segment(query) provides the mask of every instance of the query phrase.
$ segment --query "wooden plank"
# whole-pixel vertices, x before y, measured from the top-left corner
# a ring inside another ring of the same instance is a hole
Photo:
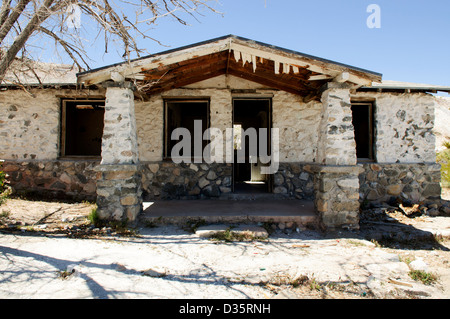
[[[268,46],[262,46],[254,42],[249,42],[238,39],[233,39],[231,46],[232,49],[242,50],[248,48],[245,52],[258,55],[256,52],[263,52],[259,56],[264,58],[269,55],[268,59],[275,57],[276,61],[283,63],[287,63],[291,65],[299,65],[308,66],[308,70],[322,74],[330,74],[333,78],[342,72],[349,72],[358,82],[353,82],[360,84],[365,80],[374,81],[381,81],[380,75],[364,72],[364,70],[358,70],[354,69],[350,66],[341,65],[336,62],[330,61],[322,61],[318,58],[304,56],[297,54],[288,53]]]
[[[257,67],[257,69],[262,68],[266,70],[276,74],[274,71],[275,69],[275,63],[277,62],[270,60],[261,58],[259,59],[253,59],[256,63]],[[307,74],[308,76],[312,72],[307,69],[302,67],[300,67],[290,65],[291,68],[290,68],[288,73],[284,72],[284,74],[286,74],[294,76],[298,76],[301,78],[307,79]],[[240,62],[236,60],[233,54],[232,57],[232,62],[238,63]],[[283,72],[277,72],[282,76]],[[278,62],[278,67],[280,67],[279,63]],[[296,69],[295,71],[293,70]]]
[[[262,58],[269,60],[276,61],[282,63],[286,63],[290,65],[296,66],[300,68],[302,67],[307,68],[312,71],[321,73],[325,73],[328,71],[323,67],[315,65],[300,59],[295,59],[283,56],[278,53],[275,53],[246,46],[232,42],[231,45],[231,50],[235,50],[256,56]]]
[[[304,78],[296,76],[292,76],[284,74],[277,75],[273,73],[273,71],[268,70],[264,68],[257,68],[256,72],[249,71],[247,68],[243,67],[239,63],[231,62],[230,65],[230,69],[234,69],[236,71],[243,73],[248,73],[250,77],[253,73],[255,79],[261,79],[262,82],[266,79],[272,82],[270,83],[277,83],[283,85],[287,87],[295,88],[297,90],[303,90],[307,91],[316,90],[317,88],[304,80]]]
[[[343,72],[334,77],[333,82],[343,83],[349,81],[350,77],[350,74],[347,72]]]
[[[189,77],[184,77],[180,75],[172,80],[174,81],[168,81],[161,84],[163,85],[158,85],[158,87],[154,87],[144,91],[149,95],[151,95],[174,89],[191,84],[205,80],[224,74],[226,70],[225,64],[223,67],[215,70],[211,70],[208,72],[200,72],[196,74]]]
[[[198,67],[204,66],[205,65],[214,64],[218,62],[225,62],[227,59],[227,54],[215,54],[193,59],[179,63],[162,67],[152,70],[145,71],[146,79],[150,80],[153,79],[158,78],[169,70],[171,74],[172,73],[176,73],[186,71],[190,71],[194,70]]]
[[[122,64],[98,70],[99,71],[83,74],[78,77],[78,83],[83,83],[86,85],[93,85],[110,79],[110,72],[117,71],[126,77],[129,75],[136,74],[143,70],[148,70],[180,62],[198,57],[220,52],[224,51],[228,51],[229,45],[229,40],[225,39],[196,47],[190,48],[152,57],[145,58]]]
[[[171,69],[175,69],[188,68],[195,65],[200,64],[206,64],[212,61],[216,61],[221,60],[225,61],[229,57],[226,51],[207,55],[194,58],[168,65],[161,66],[155,69],[146,69],[144,67],[141,71],[146,73],[157,72],[164,72]]]
[[[226,68],[226,61],[219,61],[211,64],[200,65],[194,68],[188,68],[181,71],[170,71],[165,74],[159,76],[161,77],[154,79],[159,81],[161,85],[165,85],[170,82],[175,81],[180,78],[187,79],[191,77],[196,77],[203,74],[214,71],[218,69],[222,69]]]
[[[280,82],[271,80],[271,79],[261,76],[257,74],[253,74],[236,70],[233,68],[229,68],[229,74],[248,80],[267,86],[272,88],[281,90],[298,95],[303,95],[310,92],[301,89],[297,87],[290,86]]]
[[[315,93],[311,93],[304,97],[303,100],[304,103],[308,103],[313,100],[318,99],[318,92],[313,92]]]
[[[308,78],[309,81],[314,81],[325,80],[332,79],[332,77],[328,75],[322,74],[320,75],[313,75]]]

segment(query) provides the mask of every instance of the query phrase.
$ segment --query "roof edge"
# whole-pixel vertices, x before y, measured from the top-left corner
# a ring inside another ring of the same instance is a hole
[[[349,69],[359,72],[366,73],[378,77],[382,77],[382,74],[377,72],[353,66],[343,63],[307,54],[301,52],[288,49],[258,41],[249,39],[231,34],[219,37],[204,41],[199,42],[192,44],[152,54],[127,61],[120,62],[89,70],[77,73],[76,75],[77,77],[96,72],[123,65],[127,63],[131,63],[172,53],[184,50],[227,39],[234,39],[249,43],[253,43],[260,46],[269,48],[290,54],[291,54],[318,61],[325,63],[332,64]]]

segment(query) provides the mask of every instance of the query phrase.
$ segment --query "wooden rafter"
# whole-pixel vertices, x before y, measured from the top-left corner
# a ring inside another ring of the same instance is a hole
[[[176,77],[188,69],[193,72],[185,76],[197,77],[199,70],[203,70],[206,65],[216,68],[218,63],[222,61],[226,63],[224,74],[229,74],[231,69],[237,70],[249,78],[260,81],[262,75],[269,78],[261,81],[274,83],[279,87],[291,88],[293,84],[296,90],[301,92],[315,90],[330,81],[351,83],[356,88],[363,86],[371,86],[373,82],[381,82],[381,74],[301,53],[277,47],[235,36],[229,35],[180,48],[159,53],[134,60],[84,72],[78,73],[78,83],[86,85],[97,85],[103,82],[113,80],[110,75],[116,72],[115,80],[122,77],[126,80],[130,80],[145,82],[142,84],[150,84],[157,80],[161,85],[170,86],[164,82],[168,75]],[[240,63],[245,70],[236,67]],[[205,74],[212,74],[212,70]]]
[[[266,52],[264,57],[256,56],[246,52],[235,52],[236,48],[243,48],[235,45],[229,47],[223,45],[222,50],[211,49],[199,55],[190,54],[184,59],[173,57],[173,63],[163,60],[153,59],[151,64],[143,65],[138,69],[134,67],[135,73],[125,76],[135,80],[147,95],[151,95],[180,87],[221,75],[227,74],[251,81],[276,89],[303,96],[305,103],[318,98],[320,88],[329,81],[342,82],[352,82],[354,75],[347,72],[334,72],[327,74],[320,73],[318,67],[312,68],[310,63],[302,63],[294,64],[294,59],[286,58],[277,60],[275,54]],[[248,51],[255,54],[259,51],[252,50]]]
[[[309,97],[314,96],[323,81],[311,82],[307,79],[314,73],[304,68],[299,68],[295,74],[292,67],[288,73],[275,74],[273,70],[274,66],[274,62],[269,60],[262,59],[255,59],[250,63],[248,62],[243,65],[242,61],[236,61],[233,54],[228,51],[224,51],[215,53],[178,62],[171,65],[165,65],[149,70],[144,69],[137,75],[144,80],[145,93],[149,95],[162,92],[187,85],[221,75],[228,74],[261,84],[272,88],[286,91],[295,94]],[[251,63],[257,62],[256,69]]]

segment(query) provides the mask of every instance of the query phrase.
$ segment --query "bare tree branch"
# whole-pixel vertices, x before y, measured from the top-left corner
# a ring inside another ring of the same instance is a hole
[[[2,80],[13,60],[16,56],[19,51],[23,48],[26,42],[32,34],[37,28],[52,12],[48,9],[54,0],[45,0],[41,6],[36,12],[27,25],[23,30],[16,38],[14,42],[4,55],[0,60],[0,80]]]
[[[0,26],[2,26],[5,22],[10,13],[11,7],[11,1],[13,0],[4,0],[2,3],[2,5],[0,11]]]
[[[74,56],[77,55],[87,67],[89,65],[88,64],[83,57],[83,54],[81,53],[75,48],[73,46],[57,36],[56,34],[49,30],[41,26],[39,26],[37,30],[51,37],[63,47],[66,52],[70,57],[75,64],[76,64],[81,71],[83,68],[78,61],[78,59]]]
[[[4,78],[13,61],[21,55],[23,59],[28,58],[30,53],[36,52],[33,42],[43,47],[42,41],[37,41],[39,35],[54,40],[55,50],[62,49],[78,68],[85,67],[89,70],[88,58],[84,49],[85,40],[82,35],[87,34],[89,38],[98,37],[100,33],[104,35],[105,53],[107,52],[111,42],[119,42],[123,51],[123,59],[130,61],[132,53],[139,56],[145,51],[138,44],[138,39],[149,39],[163,45],[159,40],[149,35],[149,30],[144,29],[154,26],[159,19],[166,17],[173,17],[178,24],[187,25],[186,16],[194,18],[201,14],[201,9],[205,9],[210,12],[218,13],[209,3],[216,0],[96,0],[3,0],[0,10],[0,83]],[[72,28],[67,24],[74,15],[69,9],[74,7],[78,8],[84,23],[90,27]]]
[[[4,18],[4,22],[1,23],[0,32],[0,43],[2,43],[5,38],[14,24],[15,24],[27,5],[32,0],[20,0],[16,6],[17,7],[15,7],[11,9],[10,6],[11,1],[9,1],[9,6],[4,9],[8,11],[12,10],[12,14],[11,12],[7,17],[2,17],[2,21]],[[2,7],[2,15],[6,15],[7,14],[3,12],[3,5],[6,5],[3,2]]]

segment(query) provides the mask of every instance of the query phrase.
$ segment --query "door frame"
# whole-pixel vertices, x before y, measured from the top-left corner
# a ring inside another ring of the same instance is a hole
[[[234,136],[235,112],[235,101],[238,100],[243,101],[241,100],[256,101],[268,101],[268,133],[269,137],[268,142],[268,150],[271,150],[271,133],[273,121],[273,114],[272,116],[273,110],[272,97],[241,97],[237,96],[232,98],[232,126],[233,138]],[[234,137],[233,140],[233,157],[231,182],[232,193],[235,193],[235,167],[236,163],[234,161]],[[273,176],[269,175],[267,182],[267,193],[273,193]]]

